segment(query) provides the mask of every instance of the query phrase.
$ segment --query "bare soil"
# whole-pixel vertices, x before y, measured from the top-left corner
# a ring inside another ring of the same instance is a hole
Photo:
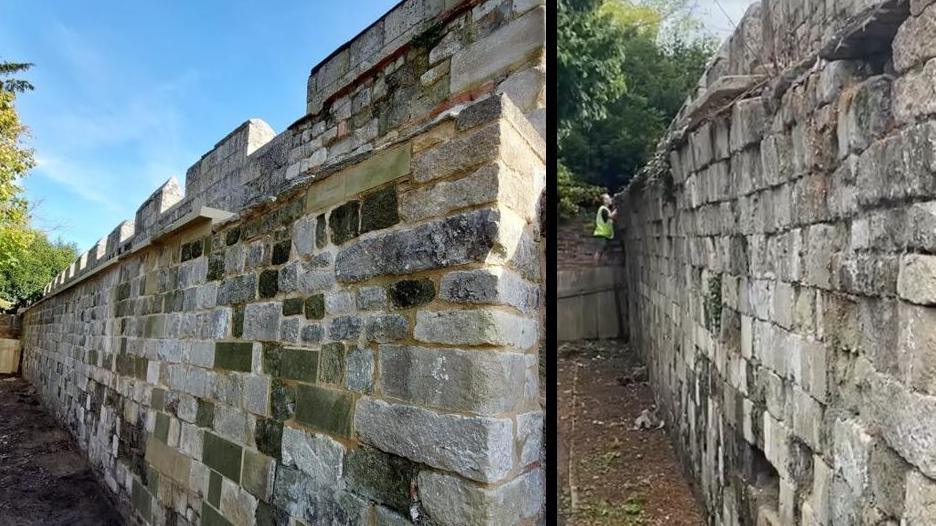
[[[565,343],[559,349],[558,371],[559,447],[558,451],[560,502],[560,524],[571,526],[705,526],[704,514],[691,489],[664,429],[635,430],[634,423],[643,410],[653,407],[654,399],[645,378],[645,370],[636,355],[620,340]]]
[[[32,386],[19,377],[0,375],[0,526],[121,526],[123,522],[95,478],[81,451],[68,432],[61,428],[56,420],[43,409]]]

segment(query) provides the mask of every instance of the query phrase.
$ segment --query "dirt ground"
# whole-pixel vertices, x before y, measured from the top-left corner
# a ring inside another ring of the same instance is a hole
[[[652,394],[645,380],[646,370],[623,341],[602,341],[566,343],[560,346],[558,367],[559,447],[558,451],[560,502],[560,524],[571,526],[700,526],[705,524],[700,506],[693,495],[664,429],[634,430],[635,419],[654,404]]]
[[[0,374],[0,526],[119,526],[124,523],[94,478],[77,445],[68,433],[58,425],[57,421],[42,408],[31,385],[17,377]]]

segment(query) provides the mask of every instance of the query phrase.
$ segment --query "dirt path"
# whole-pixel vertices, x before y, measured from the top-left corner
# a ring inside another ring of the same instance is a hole
[[[0,375],[0,526],[120,526],[123,522],[120,516],[111,506],[103,491],[94,478],[81,452],[69,434],[41,406],[31,385],[20,378]]]
[[[663,429],[633,430],[635,419],[654,403],[648,384],[642,381],[618,381],[624,377],[640,376],[640,363],[621,341],[563,343],[559,350],[558,376],[559,422],[559,451],[560,524],[571,526],[704,526],[703,516]]]

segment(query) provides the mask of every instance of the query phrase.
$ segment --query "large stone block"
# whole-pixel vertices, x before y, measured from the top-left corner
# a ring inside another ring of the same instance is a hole
[[[450,68],[450,93],[458,93],[492,78],[504,71],[531,58],[541,51],[545,45],[546,35],[545,7],[542,6],[531,10],[486,38],[477,41],[453,55]]]
[[[490,309],[470,310],[422,311],[417,312],[414,338],[420,341],[457,345],[487,345],[510,346],[522,350],[530,349],[538,340],[538,321],[502,311]]]
[[[309,427],[331,433],[344,436],[350,436],[354,409],[354,399],[351,393],[315,386],[301,385],[297,387],[296,410],[296,420],[300,423]]]
[[[407,230],[395,231],[359,241],[341,250],[336,257],[335,274],[338,280],[344,282],[355,282],[382,275],[402,275],[414,272],[484,260],[497,245],[500,216],[499,211],[486,209],[462,214],[443,220],[427,223]]]
[[[456,476],[430,471],[420,472],[418,485],[420,498],[430,518],[436,523],[442,525],[458,525],[462,524],[493,525],[515,524],[539,516],[543,510],[545,490],[545,482],[542,470],[537,469],[528,472],[511,481],[495,487],[482,487]]]
[[[922,526],[936,523],[936,482],[916,471],[911,471],[907,476],[905,503],[906,508],[902,524],[909,526]]]
[[[297,468],[315,480],[337,486],[342,475],[342,464],[345,452],[344,447],[333,439],[323,434],[316,434],[290,427],[284,426],[282,437],[282,460],[284,465]]]
[[[355,428],[361,440],[384,451],[441,469],[453,471],[471,479],[483,482],[495,482],[503,479],[512,467],[513,449],[512,424],[510,420],[481,417],[470,417],[454,414],[443,414],[413,406],[394,404],[368,397],[364,397],[359,400],[355,414]]]
[[[243,448],[242,447],[208,432],[204,433],[203,457],[202,460],[207,466],[235,482],[240,481]]]
[[[485,268],[471,270],[450,272],[441,279],[439,294],[441,298],[451,302],[475,304],[497,304],[513,306],[524,312],[529,312],[539,306],[539,291],[534,285],[524,280],[517,274],[507,269],[501,268]]]
[[[518,353],[461,350],[457,349],[434,349],[400,345],[381,345],[378,353],[380,366],[380,389],[383,394],[412,403],[431,407],[489,415],[508,412],[526,403],[523,390],[526,368],[524,356]]]
[[[893,86],[894,97],[893,104],[894,119],[899,123],[904,124],[911,123],[920,118],[936,113],[936,89],[933,84],[936,80],[936,60],[929,60],[922,69],[908,72],[894,81]]]
[[[914,389],[927,394],[936,394],[936,327],[936,308],[918,306],[905,303],[901,303],[898,308],[899,330],[899,335],[897,347],[891,351],[896,355],[897,367],[900,372],[900,378]]]
[[[901,25],[896,34],[892,44],[894,67],[899,72],[904,72],[932,57],[936,57],[936,8],[930,6],[921,10],[919,15],[910,17]]]
[[[901,257],[897,286],[897,291],[900,297],[910,302],[922,305],[931,305],[936,304],[936,256],[931,256],[919,254],[907,254]]]
[[[243,338],[260,341],[273,341],[277,340],[279,334],[280,324],[282,317],[282,304],[279,302],[269,302],[267,303],[256,303],[248,304],[245,309],[244,319]]]

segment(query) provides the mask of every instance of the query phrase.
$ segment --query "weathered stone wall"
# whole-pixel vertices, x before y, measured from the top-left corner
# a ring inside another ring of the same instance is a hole
[[[626,260],[631,338],[649,360],[652,382],[675,442],[715,525],[775,525],[936,524],[936,383],[936,257],[936,91],[936,5],[928,1],[805,2],[764,0],[751,9],[673,125],[655,160],[618,200],[626,215]]]
[[[313,70],[309,83],[308,114],[278,136],[262,121],[250,120],[227,136],[188,171],[184,186],[171,179],[146,200],[132,221],[124,222],[48,286],[44,297],[23,315],[24,373],[85,449],[104,483],[135,524],[267,525],[537,524],[543,517],[542,412],[538,360],[543,331],[543,251],[539,207],[545,178],[543,138],[545,11],[540,2],[407,0]]]

